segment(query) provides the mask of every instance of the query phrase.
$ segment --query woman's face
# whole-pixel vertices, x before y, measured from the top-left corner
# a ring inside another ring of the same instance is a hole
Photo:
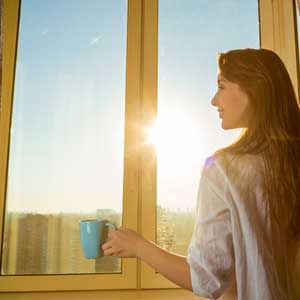
[[[220,73],[218,76],[218,90],[211,102],[213,106],[216,106],[219,113],[219,116],[222,120],[222,128],[225,129],[245,128],[248,126],[249,112],[248,105],[249,107],[249,99],[247,94],[241,90],[238,84],[229,81],[223,76]]]

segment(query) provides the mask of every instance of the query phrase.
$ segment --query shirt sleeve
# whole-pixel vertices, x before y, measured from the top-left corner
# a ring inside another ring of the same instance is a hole
[[[226,177],[217,161],[214,157],[210,157],[206,161],[201,177],[198,193],[197,216],[194,232],[188,251],[187,261],[190,267],[192,285],[194,293],[200,296],[212,299],[218,299],[234,282],[235,267],[232,237],[230,210],[225,200],[226,194]]]

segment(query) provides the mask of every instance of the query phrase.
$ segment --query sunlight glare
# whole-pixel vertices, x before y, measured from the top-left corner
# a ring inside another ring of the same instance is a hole
[[[162,111],[158,116],[156,121],[154,125],[148,131],[148,136],[147,143],[154,145],[156,149],[159,156],[165,158],[172,156],[176,156],[176,157],[187,154],[191,155],[195,154],[196,149],[197,139],[195,132],[195,127],[192,123],[190,119],[183,113],[178,111]]]

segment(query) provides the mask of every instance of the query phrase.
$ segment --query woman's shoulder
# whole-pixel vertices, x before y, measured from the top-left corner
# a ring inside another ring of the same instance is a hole
[[[232,165],[236,165],[235,166],[244,168],[246,166],[252,167],[256,167],[257,165],[261,165],[262,161],[262,156],[258,154],[242,153],[244,154],[234,154],[228,151],[218,151],[208,158],[215,160],[214,161],[217,163],[223,166],[223,167],[227,166],[228,167]]]
[[[256,192],[257,188],[260,186],[263,174],[261,171],[261,163],[262,159],[257,155],[244,154],[242,155],[235,155],[228,153],[215,153],[206,159],[204,169],[203,167],[202,180],[203,184],[208,184],[216,189],[225,191],[226,190],[230,192],[235,199],[243,199],[251,194]]]
[[[222,152],[218,151],[210,156],[205,160],[204,171],[207,173],[220,173],[224,176],[228,178],[233,177],[242,177],[246,176],[249,177],[256,176],[261,173],[263,166],[263,161],[261,155],[247,154],[242,154],[236,155],[229,152],[224,151]]]
[[[202,172],[202,176],[207,178],[211,178],[212,180],[216,180],[217,178],[226,177],[226,170],[229,159],[226,154],[215,153],[210,156],[208,156],[205,160]]]

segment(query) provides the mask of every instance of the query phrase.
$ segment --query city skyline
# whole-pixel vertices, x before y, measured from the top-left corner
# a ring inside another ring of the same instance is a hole
[[[107,219],[118,227],[121,225],[122,215],[111,210],[100,210],[94,214],[67,213],[49,214],[15,213],[10,212],[6,215],[1,268],[1,275],[8,275],[44,274],[105,273],[121,273],[121,259],[113,257],[101,257],[93,260],[84,258],[80,244],[79,225],[80,220],[94,218]],[[157,244],[164,249],[184,255],[186,255],[188,246],[192,233],[194,225],[194,211],[177,212],[173,212],[168,209],[157,207]]]

